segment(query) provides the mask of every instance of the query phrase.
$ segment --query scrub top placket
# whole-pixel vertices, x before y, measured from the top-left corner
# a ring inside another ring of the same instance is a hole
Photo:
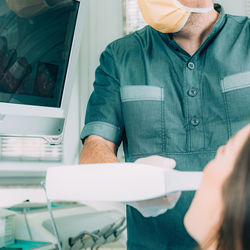
[[[203,78],[204,70],[203,66],[206,60],[206,49],[218,33],[222,28],[226,20],[224,10],[220,8],[220,15],[210,34],[197,51],[191,56],[183,49],[179,45],[176,41],[171,39],[171,35],[167,34],[159,33],[161,37],[165,40],[170,49],[172,49],[182,62],[181,63],[183,70],[183,80],[182,84],[183,88],[183,102],[185,106],[183,109],[184,110],[186,133],[186,148],[187,152],[197,152],[205,149],[206,145],[205,138],[206,138],[205,131],[205,125],[203,121],[204,110],[203,99],[204,92],[203,91]]]

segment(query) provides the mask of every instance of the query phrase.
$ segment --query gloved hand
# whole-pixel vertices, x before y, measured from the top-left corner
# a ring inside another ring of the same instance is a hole
[[[8,46],[7,41],[5,37],[0,37],[0,91],[6,92],[9,93],[15,93],[22,81],[31,71],[31,67],[28,63],[26,59],[27,58],[21,57],[23,58],[17,58],[17,55],[16,50],[8,50]]]
[[[139,211],[144,217],[155,217],[164,213],[169,209],[170,209],[174,208],[181,195],[181,192],[177,192],[168,195],[164,197],[153,199],[142,201],[125,203],[128,205],[133,207]],[[172,159],[159,156],[150,156],[150,157],[138,159],[135,163],[152,165],[153,166],[163,168],[167,168],[171,169],[175,168],[176,164],[175,160]]]

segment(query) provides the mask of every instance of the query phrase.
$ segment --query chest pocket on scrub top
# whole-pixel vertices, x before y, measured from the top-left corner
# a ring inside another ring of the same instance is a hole
[[[233,135],[239,130],[250,122],[250,71],[228,76],[221,80],[221,86],[223,94],[225,105],[228,121],[229,130],[231,134],[229,136]]]
[[[126,134],[128,145],[128,153],[131,155],[150,154],[159,153],[163,151],[163,140],[164,134],[163,113],[164,89],[160,87],[155,86],[133,85],[129,85],[121,87],[120,92],[121,92],[122,108],[124,118],[124,122]]]

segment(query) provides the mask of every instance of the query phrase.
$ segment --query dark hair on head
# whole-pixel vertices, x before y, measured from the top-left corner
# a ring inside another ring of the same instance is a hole
[[[216,240],[217,242],[217,246],[216,250],[250,250],[250,133],[238,157],[234,168],[231,174],[224,184],[223,189],[223,195],[224,211],[220,229],[217,234]]]

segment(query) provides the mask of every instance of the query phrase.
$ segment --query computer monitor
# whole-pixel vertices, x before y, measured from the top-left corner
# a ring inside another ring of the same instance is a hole
[[[72,87],[76,81],[77,67],[77,63],[81,39],[83,30],[85,1],[77,0],[1,0],[0,3],[0,136],[28,136],[45,138],[51,144],[56,144],[60,143],[63,135],[65,120],[67,116]]]

